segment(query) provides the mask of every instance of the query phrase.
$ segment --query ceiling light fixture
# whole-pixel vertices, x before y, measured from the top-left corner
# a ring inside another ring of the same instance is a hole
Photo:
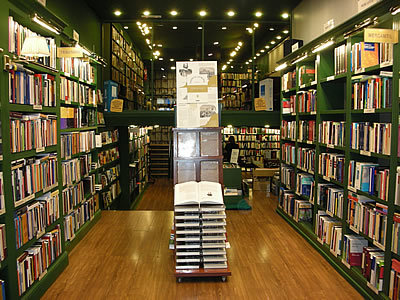
[[[143,12],[144,17],[145,16],[149,16],[150,15],[150,11],[147,10]]]
[[[275,68],[275,71],[279,71],[285,69],[287,67],[287,63],[284,63]]]
[[[193,58],[190,58],[190,61],[193,61]]]
[[[242,46],[243,44],[240,40],[238,43],[239,46]]]
[[[256,53],[256,56],[260,56],[260,53]]]
[[[175,66],[171,66],[171,70],[175,70],[177,68]]]
[[[329,41],[324,43],[320,45],[313,50],[311,51],[314,53],[318,52],[329,47],[329,46],[333,45],[334,41],[333,43],[333,40],[331,40]]]
[[[231,10],[232,11],[228,11],[227,14],[228,16],[233,17],[235,14],[235,12]]]
[[[205,10],[201,10],[199,13],[200,16],[203,17],[207,15],[207,12]]]
[[[225,65],[223,65],[222,70],[225,70],[227,66]]]
[[[258,57],[254,56],[253,59],[256,59]]]
[[[217,45],[220,43],[217,41],[212,44]]]
[[[236,51],[232,51],[230,54],[231,57],[233,57],[238,53]]]
[[[163,58],[161,57],[158,59],[161,61],[163,61]]]
[[[123,26],[125,27],[123,28],[127,30],[129,27],[127,26]]]
[[[177,30],[178,28],[179,27],[175,26],[171,28],[174,30]]]
[[[259,26],[259,24],[258,23],[254,23],[253,27],[254,26],[256,28],[260,27]]]
[[[273,44],[277,43],[273,40],[269,43]]]
[[[270,31],[274,31],[275,29],[272,27],[269,28]]]
[[[282,37],[281,36],[277,36],[276,39],[280,40]]]
[[[263,49],[261,49],[260,52],[263,53],[266,51]]]
[[[398,7],[392,7],[390,10],[390,11],[392,15],[396,15],[396,14],[400,13],[400,6]]]
[[[262,12],[258,11],[256,12],[255,13],[256,18],[257,17],[261,17],[262,16]]]
[[[137,21],[136,23],[139,27],[141,24],[141,22]]]
[[[202,30],[202,26],[198,26],[197,30],[198,28],[198,30]]]
[[[161,44],[156,45],[161,48],[162,47],[164,46]]]
[[[268,45],[266,45],[265,48],[268,49],[271,47]]]
[[[170,58],[170,61],[173,62],[175,60],[172,58]]]
[[[247,64],[249,64],[249,62],[244,63]]]
[[[308,54],[306,54],[294,60],[291,64],[295,64],[307,58],[308,56]]]
[[[119,10],[115,10],[114,13],[115,16],[121,16],[122,12]]]
[[[162,68],[160,69],[163,71],[166,69]]]
[[[283,32],[284,34],[288,34],[290,32],[288,30],[284,30]]]
[[[282,13],[281,17],[284,19],[287,19],[289,16],[289,14],[285,12],[286,13]]]
[[[246,29],[250,34],[253,33],[253,29],[251,28],[246,28]]]
[[[225,30],[228,28],[224,26],[220,29]]]
[[[32,19],[33,21],[41,26],[46,29],[58,35],[60,34],[60,33],[57,28],[49,24],[43,20],[35,14],[33,18]]]
[[[209,53],[208,55],[209,57],[214,55],[212,54],[214,53]]]
[[[171,10],[173,11],[170,11],[170,14],[173,16],[175,16],[179,13],[175,10]]]

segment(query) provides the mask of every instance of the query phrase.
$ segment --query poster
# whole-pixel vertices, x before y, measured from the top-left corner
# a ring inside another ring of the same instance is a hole
[[[177,112],[177,128],[215,127],[219,127],[218,108],[218,92],[217,65],[217,61],[203,61],[187,62],[176,62],[177,82],[177,98],[176,102]]]
[[[262,104],[263,108],[264,109],[255,109],[257,110],[261,110],[272,111],[273,109],[273,79],[268,78],[270,79],[265,79],[259,82],[259,97],[265,100],[265,104],[259,100],[257,104]],[[256,101],[257,97],[255,100]]]

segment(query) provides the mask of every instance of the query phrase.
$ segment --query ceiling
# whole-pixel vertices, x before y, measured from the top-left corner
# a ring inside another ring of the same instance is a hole
[[[169,59],[180,60],[201,59],[202,49],[202,30],[204,30],[204,49],[205,59],[218,60],[221,65],[227,63],[229,59],[233,59],[231,65],[243,64],[252,58],[252,35],[245,28],[255,28],[254,34],[255,46],[255,53],[262,49],[266,52],[290,34],[282,32],[290,28],[290,18],[284,19],[281,15],[285,12],[290,13],[302,0],[282,0],[278,1],[270,0],[259,1],[251,0],[212,1],[206,0],[197,3],[190,1],[163,1],[159,0],[149,1],[125,0],[85,0],[96,13],[102,21],[119,23],[123,26],[127,26],[127,31],[144,58],[150,58],[153,52],[159,50],[162,61],[157,60],[157,65],[167,67],[173,63]],[[143,36],[136,22],[145,23],[150,30],[150,34]],[[230,56],[239,42],[243,43],[240,49],[234,57]],[[156,45],[150,49],[145,39],[153,40],[151,44]],[[202,17],[198,14],[202,10],[206,11],[207,15]],[[228,16],[227,11],[235,11],[235,16]],[[151,14],[147,19],[143,14],[146,10]],[[179,12],[175,17],[169,13],[173,10]],[[117,9],[122,13],[119,17],[114,14]],[[255,12],[261,12],[262,16],[256,17]],[[266,45],[270,45],[269,49],[264,49]],[[274,45],[269,42],[276,41]],[[282,39],[277,39],[278,34]],[[259,24],[256,29],[255,24]]]

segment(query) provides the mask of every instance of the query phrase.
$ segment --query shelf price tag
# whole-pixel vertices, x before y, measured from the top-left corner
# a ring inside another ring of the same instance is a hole
[[[330,180],[327,176],[323,176],[323,179],[327,181],[331,181]]]
[[[328,77],[327,76],[327,81],[331,81],[335,79],[335,76],[333,75]]]
[[[300,88],[305,88],[305,84],[301,84],[303,85],[300,85]]]
[[[375,113],[375,108],[371,108],[369,109],[364,109],[364,113]]]
[[[42,105],[33,105],[33,109],[36,110],[42,110]]]
[[[309,84],[313,85],[316,85],[317,83],[316,79],[315,81],[313,81]]]
[[[357,192],[356,188],[352,187],[353,186],[348,186],[348,190],[349,190],[356,193]]]
[[[387,67],[387,66],[391,66],[393,63],[393,61],[387,61],[385,62],[384,62],[380,64],[380,68]]]
[[[45,151],[45,147],[39,147],[41,148],[36,148],[36,153],[44,152]]]
[[[336,147],[332,144],[327,144],[327,148],[335,149],[334,148]]]
[[[365,68],[359,68],[361,69],[357,69],[355,73],[356,73],[356,74],[365,72]]]
[[[311,111],[310,114],[312,115],[316,115],[316,111]]]
[[[363,155],[367,156],[371,156],[371,152],[362,150],[360,150],[360,154]]]

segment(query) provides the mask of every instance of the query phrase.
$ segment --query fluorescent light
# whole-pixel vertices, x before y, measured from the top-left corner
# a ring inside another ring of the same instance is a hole
[[[232,61],[228,61],[227,64],[230,64],[231,62]]]
[[[199,12],[199,15],[203,17],[207,15],[207,12],[204,10],[203,10]]]
[[[261,17],[262,16],[262,12],[258,11],[256,12],[255,13],[256,18],[257,17]]]
[[[233,17],[235,14],[235,12],[233,11],[228,11],[227,14],[228,16]]]
[[[269,28],[270,31],[274,31],[275,29],[272,27]]]
[[[289,16],[289,14],[285,12],[285,14],[284,12],[281,16],[282,18],[287,19]]]
[[[289,32],[289,30],[284,30],[283,32],[284,34],[288,34]]]
[[[127,30],[129,27],[127,26],[123,26],[125,27],[123,28]]]
[[[233,59],[229,59],[230,62],[234,60]]]
[[[217,41],[212,44],[217,45],[220,43]]]
[[[249,64],[249,62],[244,63],[247,64]]]
[[[41,26],[50,31],[57,34],[58,35],[61,33],[54,27],[48,24],[42,20],[36,15],[35,15],[32,20]]]
[[[177,68],[175,66],[171,66],[171,70],[175,70]]]
[[[228,28],[224,26],[220,29],[225,30]]]
[[[280,40],[282,37],[278,35],[276,38],[276,39]]]
[[[149,16],[150,14],[151,13],[147,10],[143,12],[144,17],[145,16]]]
[[[307,58],[308,56],[308,54],[307,54],[303,55],[303,56],[296,59],[292,62],[292,64],[296,64],[296,63],[301,61]]]
[[[314,53],[318,52],[329,47],[330,46],[334,44],[333,40],[331,40],[327,42],[322,44],[313,50],[311,51]]]
[[[208,55],[209,57],[214,55],[212,54],[214,53],[209,53]]]
[[[284,63],[275,68],[275,71],[279,71],[285,69],[287,67],[287,63]]]
[[[117,11],[114,11],[114,15],[119,16],[123,13],[119,10],[115,10]]]
[[[175,26],[171,28],[174,30],[178,30],[176,29],[179,27]]]
[[[175,16],[179,13],[175,10],[173,10],[169,13],[173,16]]]

